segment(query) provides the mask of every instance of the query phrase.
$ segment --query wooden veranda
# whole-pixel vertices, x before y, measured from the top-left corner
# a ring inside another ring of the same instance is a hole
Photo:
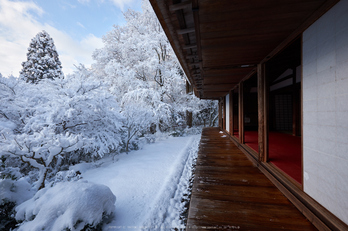
[[[202,134],[198,156],[187,224],[187,230],[302,230],[317,230],[296,208],[247,157],[231,140],[225,133],[221,132],[219,128],[205,128]]]

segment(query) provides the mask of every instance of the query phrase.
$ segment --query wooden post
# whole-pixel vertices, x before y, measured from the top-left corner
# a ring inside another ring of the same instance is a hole
[[[227,122],[226,113],[226,108],[227,110],[226,101],[226,96],[224,96],[223,99],[222,103],[223,101],[223,129],[226,130],[226,120]]]
[[[229,93],[229,125],[230,135],[233,136],[233,128],[234,130],[233,121],[233,90],[230,90]]]
[[[219,113],[218,111],[219,115],[219,126],[222,130],[222,109],[221,102],[222,104],[221,99],[220,97],[219,102]]]
[[[257,68],[258,86],[258,135],[259,157],[259,161],[262,162],[267,162],[268,158],[268,91],[266,75],[265,64],[258,64]]]
[[[193,120],[192,116],[192,112],[188,111],[186,111],[186,123],[189,128],[193,127],[192,126],[192,122]],[[191,87],[188,81],[186,81],[186,94],[188,94],[192,91],[190,91]],[[205,128],[205,125],[204,126]]]
[[[244,112],[243,97],[244,99],[243,94],[244,86],[243,82],[240,82],[239,85],[239,135],[240,143],[244,144]]]
[[[297,86],[296,79],[297,72],[296,71],[296,67],[294,67],[293,70],[293,90],[292,94],[293,112],[293,117],[292,115],[293,121],[293,136],[297,136],[300,135],[300,101],[299,103],[300,99],[299,94],[300,94],[299,90]]]

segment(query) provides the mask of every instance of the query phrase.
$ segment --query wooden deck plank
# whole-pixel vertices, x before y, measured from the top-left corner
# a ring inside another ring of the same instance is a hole
[[[205,128],[202,133],[195,174],[187,224],[187,230],[299,230],[317,230],[264,175],[260,171],[233,143],[227,136],[219,132],[219,128]]]

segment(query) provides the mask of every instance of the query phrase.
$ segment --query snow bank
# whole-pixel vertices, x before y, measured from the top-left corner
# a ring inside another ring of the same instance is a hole
[[[50,188],[45,188],[37,192],[33,198],[23,203],[16,208],[17,212],[16,216],[16,220],[23,222],[17,231],[21,231],[29,230],[33,231],[40,230],[46,230],[59,231],[67,229],[75,230],[79,230],[83,229],[85,225],[95,226],[102,221],[104,215],[109,215],[113,213],[115,209],[115,205],[116,198],[108,187],[104,185],[89,183],[85,181],[77,181],[73,182],[61,182]]]
[[[197,156],[200,136],[192,136],[188,141],[186,145],[181,152],[177,153],[179,158],[173,164],[170,173],[167,177],[166,182],[164,182],[163,186],[159,191],[158,195],[152,206],[152,210],[143,225],[141,230],[167,230],[180,229],[184,230],[185,226],[180,218],[185,206],[185,202],[181,201],[189,194],[189,185],[192,174],[192,167]]]
[[[147,145],[141,150],[133,151],[128,154],[120,154],[115,157],[115,162],[102,160],[105,162],[99,167],[86,170],[85,166],[79,167],[75,166],[74,170],[82,172],[82,178],[92,182],[101,183],[107,185],[117,197],[115,219],[105,226],[105,230],[159,230],[155,227],[184,227],[179,218],[185,204],[180,202],[188,188],[189,180],[191,176],[191,167],[195,157],[200,135],[183,137],[169,137],[168,139]]]

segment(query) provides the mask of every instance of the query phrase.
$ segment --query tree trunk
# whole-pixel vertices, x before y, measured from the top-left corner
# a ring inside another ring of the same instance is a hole
[[[45,180],[47,176],[48,170],[49,169],[45,168],[44,174],[42,178],[41,183],[39,182],[40,183],[40,187],[37,189],[39,190],[43,189],[45,186]]]
[[[130,142],[129,138],[126,143],[126,152],[128,155],[129,149],[129,140]]]
[[[188,127],[191,128],[192,126],[192,112],[186,111],[186,122]]]

